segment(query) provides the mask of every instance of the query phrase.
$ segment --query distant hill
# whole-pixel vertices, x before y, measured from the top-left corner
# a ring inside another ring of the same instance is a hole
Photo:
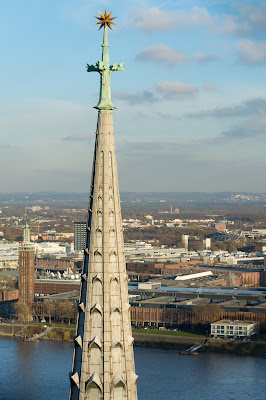
[[[121,201],[127,205],[139,203],[145,204],[152,203],[160,204],[165,207],[173,204],[174,208],[180,205],[206,205],[211,204],[215,205],[230,204],[259,204],[266,203],[266,193],[228,192],[171,192],[164,193],[156,192],[121,192]],[[87,207],[88,201],[89,193],[59,192],[32,192],[30,193],[24,192],[18,193],[0,193],[0,201],[1,205],[8,203],[12,203],[25,206],[28,204],[32,205],[33,203],[50,205],[62,204],[81,207]]]

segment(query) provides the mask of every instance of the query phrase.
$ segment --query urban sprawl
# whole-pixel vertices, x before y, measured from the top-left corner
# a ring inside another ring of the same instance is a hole
[[[255,207],[254,216],[248,217],[244,210],[242,216],[234,215],[232,210],[227,213],[230,217],[210,211],[207,207],[197,212],[195,208],[173,206],[164,200],[150,201],[150,213],[146,212],[149,202],[128,200],[122,205],[126,263],[131,311],[132,327],[146,329],[175,330],[202,326],[212,337],[248,337],[264,331],[266,310],[265,290],[266,282],[266,222],[263,214],[258,218]],[[39,205],[22,205],[7,201],[2,203],[0,214],[1,227],[0,256],[0,304],[3,321],[17,317],[48,323],[63,322],[75,323],[76,313],[76,306],[79,296],[81,274],[87,234],[86,209],[70,207],[65,209],[63,205],[45,205],[39,200]],[[248,197],[237,195],[231,201],[241,201],[245,208]],[[17,302],[26,305],[26,310],[20,307],[13,307]]]

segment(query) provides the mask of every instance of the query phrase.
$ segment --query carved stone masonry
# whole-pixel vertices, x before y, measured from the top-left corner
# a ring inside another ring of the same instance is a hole
[[[103,53],[103,60],[94,65],[87,65],[88,71],[96,71],[101,73],[101,86],[99,103],[95,108],[99,110],[98,117],[91,186],[88,214],[88,228],[86,248],[84,252],[84,268],[82,276],[74,354],[72,371],[70,375],[71,386],[70,393],[70,400],[137,400],[137,393],[132,334],[130,319],[130,307],[128,299],[127,276],[126,272],[118,180],[112,113],[113,106],[111,101],[110,78],[111,71],[124,70],[124,64],[109,65],[107,37],[107,26],[104,30]]]

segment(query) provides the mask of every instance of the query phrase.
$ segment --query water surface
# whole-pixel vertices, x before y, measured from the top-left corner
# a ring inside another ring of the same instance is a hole
[[[138,385],[138,392],[139,400],[196,400],[200,399],[209,400],[234,400],[238,399],[245,400],[249,399],[265,400],[266,378],[266,360],[262,358],[220,354],[201,354],[197,357],[187,356],[180,356],[178,350],[170,350],[154,349],[135,347],[136,372],[139,376]],[[68,376],[71,369],[73,349],[72,342],[42,341],[38,343],[24,342],[20,340],[0,337],[0,400],[68,400],[69,383]]]

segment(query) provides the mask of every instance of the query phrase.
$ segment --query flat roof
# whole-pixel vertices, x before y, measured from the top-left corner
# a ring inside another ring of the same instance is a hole
[[[251,325],[257,323],[253,321],[252,321],[232,320],[234,321],[230,320],[222,319],[224,320],[217,321],[212,323],[212,325],[231,324],[229,325]]]
[[[252,294],[256,295],[261,294],[266,294],[266,291],[256,290],[252,290],[224,289],[219,289],[199,288],[193,288],[181,287],[183,288],[175,287],[162,287],[155,290],[158,291],[185,291],[189,292],[206,293],[215,293],[236,294]],[[130,286],[130,290],[135,288]]]
[[[80,284],[81,280],[79,279],[65,279],[47,278],[41,279],[43,278],[38,278],[34,280],[35,285],[36,284],[39,283],[48,284],[46,283],[53,284],[60,284],[58,285],[65,284]]]
[[[48,300],[63,299],[67,299],[74,300],[74,299],[79,297],[79,291],[70,291],[72,292],[68,292],[53,294],[42,296],[35,297],[35,300]]]
[[[265,307],[266,309],[266,302],[264,302],[257,305],[260,307]]]

